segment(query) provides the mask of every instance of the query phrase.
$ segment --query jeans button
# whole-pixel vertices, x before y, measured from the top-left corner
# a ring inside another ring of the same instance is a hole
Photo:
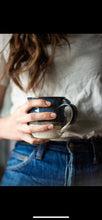
[[[72,149],[75,145],[71,142],[69,144],[70,149],[71,147]]]

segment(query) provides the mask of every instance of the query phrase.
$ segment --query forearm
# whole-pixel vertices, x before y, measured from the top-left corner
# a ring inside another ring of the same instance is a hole
[[[7,118],[9,117],[0,117],[0,140],[4,139],[8,139],[6,138],[7,132],[6,132]],[[0,83],[0,113],[3,105],[3,103],[5,94],[7,87],[5,85],[1,85]]]
[[[8,139],[7,138],[6,135],[7,137],[6,129],[6,125],[7,117],[3,117],[5,118],[0,118],[0,140],[4,139]]]

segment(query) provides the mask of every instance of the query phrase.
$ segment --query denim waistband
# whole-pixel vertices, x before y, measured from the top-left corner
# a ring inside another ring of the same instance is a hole
[[[79,155],[82,157],[80,159],[81,161],[84,156],[84,160],[87,156],[91,159],[89,160],[92,160],[93,164],[102,163],[102,138],[92,138],[88,139],[70,139],[69,141],[63,142],[50,141],[45,147],[45,149],[44,149],[41,147],[43,149],[41,154],[41,151],[38,151],[38,158],[36,159],[42,159],[44,153],[46,148],[52,150],[58,151],[69,154],[72,158],[75,154],[75,158],[79,158],[78,154]],[[88,155],[86,156],[84,155]],[[79,162],[80,164],[80,161]]]
[[[44,144],[44,149],[42,145],[40,145],[39,149],[43,148],[42,152],[43,151],[45,151],[45,149],[53,150],[55,151],[59,151],[65,153],[70,153],[74,154],[79,153],[92,153],[96,158],[96,154],[99,153],[101,153],[102,151],[102,138],[92,138],[88,139],[71,139],[68,141],[51,141],[47,143]]]
[[[50,149],[58,151],[61,151],[65,153],[69,152],[67,150],[67,148],[70,148],[70,150],[72,153],[77,152],[88,152],[93,151],[93,146],[94,146],[98,145],[97,146],[95,150],[97,152],[102,152],[102,138],[92,138],[88,139],[71,139],[68,141],[51,141],[47,143],[47,148]]]
[[[69,143],[68,141],[68,146],[73,153],[76,152],[89,152],[93,151],[93,148],[96,148],[94,149],[96,153],[97,152],[102,152],[102,138],[91,138],[89,139],[70,139]]]
[[[70,148],[70,150],[72,153],[77,152],[88,152],[93,151],[93,145],[96,146],[97,144],[96,150],[95,148],[96,152],[102,152],[102,138],[91,138],[89,139],[71,139],[67,141],[50,141],[43,144],[36,144],[32,145],[26,142],[22,141],[18,141],[16,145],[19,143],[25,146],[25,147],[28,146],[32,148],[38,146],[36,147],[42,146],[46,146],[47,149],[58,151],[63,151],[61,152],[68,153],[67,148]]]
[[[37,153],[36,158],[40,159],[42,158],[45,151],[48,150],[59,151],[63,153],[69,153],[73,154],[80,153],[92,153],[96,158],[96,154],[102,153],[102,138],[92,138],[88,139],[71,139],[67,141],[50,141],[46,143],[40,144],[31,145],[23,141],[20,141],[20,144],[24,145],[25,147],[28,146],[33,149],[35,147],[37,147]]]

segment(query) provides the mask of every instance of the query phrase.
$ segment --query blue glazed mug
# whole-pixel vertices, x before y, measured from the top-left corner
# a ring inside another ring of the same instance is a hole
[[[54,124],[54,128],[55,129],[41,132],[32,133],[32,137],[33,136],[37,138],[44,139],[56,139],[60,137],[70,124],[74,123],[77,117],[77,110],[75,106],[71,104],[71,102],[67,99],[64,97],[39,97],[37,98],[30,97],[26,98],[29,100],[36,99],[43,99],[51,102],[51,106],[49,107],[35,107],[31,109],[30,110],[28,113],[33,113],[48,112],[52,112],[56,113],[57,117],[55,119],[51,120],[36,121],[28,123],[31,125],[39,125],[50,124]]]

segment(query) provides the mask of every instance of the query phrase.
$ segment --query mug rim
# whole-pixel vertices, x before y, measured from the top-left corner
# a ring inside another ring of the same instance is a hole
[[[38,99],[49,98],[53,98],[51,99],[56,98],[64,98],[65,100],[65,97],[63,96],[43,96],[39,97],[27,97],[27,99],[31,98],[32,99]]]

